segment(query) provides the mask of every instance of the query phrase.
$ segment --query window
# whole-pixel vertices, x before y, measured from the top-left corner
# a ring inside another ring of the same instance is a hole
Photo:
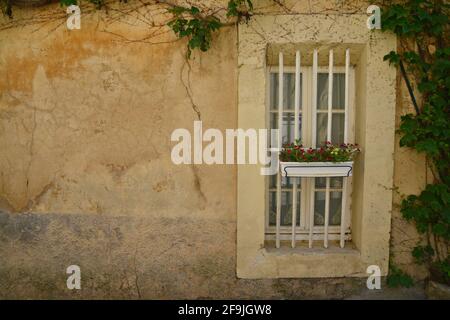
[[[270,180],[275,178],[260,174],[261,165],[237,166],[237,242],[236,271],[239,278],[251,279],[337,277],[367,277],[366,269],[368,265],[379,265],[383,276],[387,274],[389,258],[389,237],[392,206],[392,193],[394,164],[393,155],[395,143],[396,70],[383,61],[383,56],[397,47],[396,36],[388,33],[374,33],[365,27],[365,18],[360,15],[336,15],[332,17],[323,15],[266,15],[254,17],[250,23],[239,26],[238,73],[238,128],[269,128],[271,112],[270,100],[271,94],[270,73],[277,73],[278,69],[270,67],[279,65],[279,52],[283,53],[286,66],[295,66],[297,50],[301,53],[301,98],[298,89],[296,102],[301,99],[297,134],[301,134],[304,144],[309,145],[317,132],[313,127],[313,109],[318,99],[312,104],[312,65],[322,66],[317,72],[326,74],[329,66],[329,50],[334,49],[334,73],[344,74],[347,63],[347,49],[350,54],[351,67],[347,75],[349,85],[345,87],[346,97],[347,137],[349,142],[358,142],[361,146],[361,151],[354,163],[352,177],[342,179],[353,186],[343,199],[351,199],[352,215],[348,210],[350,203],[346,202],[347,211],[343,219],[349,227],[351,220],[351,241],[344,242],[345,248],[323,250],[325,229],[319,216],[315,229],[313,249],[309,249],[308,221],[310,217],[309,209],[315,202],[316,185],[322,189],[317,191],[317,203],[321,202],[320,212],[324,211],[323,191],[326,187],[326,179],[298,179],[285,182],[283,189],[291,193],[284,197],[283,221],[281,218],[281,208],[274,220],[280,222],[278,229],[285,229],[281,234],[288,243],[281,241],[281,248],[276,248],[276,227],[269,225]],[[295,249],[289,248],[290,232],[292,225],[287,225],[294,216],[296,220],[294,228],[297,245]],[[339,204],[339,200],[330,195],[338,187],[339,179],[329,179],[329,196]],[[339,237],[335,231],[339,227],[333,224],[329,226],[330,236]],[[342,113],[336,103],[332,114]],[[295,69],[286,67],[284,73],[293,74]],[[295,203],[298,214],[293,215],[290,211]],[[313,62],[315,49],[318,53],[317,65]],[[293,94],[293,81],[290,85],[291,101]],[[344,235],[350,240],[350,227]],[[295,123],[290,127],[290,136],[295,128]],[[287,107],[282,113],[289,117]],[[293,193],[294,185],[298,192]],[[298,198],[293,202],[294,194]]]
[[[346,117],[345,100],[345,67],[333,67],[332,109],[328,111],[329,74],[328,67],[318,67],[317,72],[317,96],[316,107],[312,104],[313,90],[313,72],[312,67],[301,67],[299,101],[298,122],[296,127],[295,120],[295,67],[284,67],[283,84],[283,96],[282,115],[283,119],[282,144],[294,142],[296,137],[300,139],[303,145],[307,147],[319,146],[327,140],[328,132],[328,115],[331,114],[331,142],[335,144],[344,143],[347,118],[348,137],[346,142],[354,142],[353,99],[354,78],[352,68],[349,69],[349,106]],[[323,241],[326,217],[328,217],[327,233],[329,241],[340,240],[341,228],[342,205],[345,204],[346,216],[344,228],[345,240],[351,240],[350,225],[350,202],[351,178],[334,177],[328,178],[295,178],[281,177],[281,202],[280,237],[281,241],[291,240],[295,222],[295,241],[309,240],[310,227],[313,223],[312,239]],[[267,106],[267,126],[271,129],[278,129],[279,105],[279,78],[278,67],[270,67],[268,71]],[[267,197],[266,208],[266,240],[274,240],[276,231],[277,193],[277,175],[267,177],[266,186]],[[344,189],[344,179],[348,179],[348,186]],[[295,220],[292,216],[295,211]],[[345,196],[347,201],[342,201]]]

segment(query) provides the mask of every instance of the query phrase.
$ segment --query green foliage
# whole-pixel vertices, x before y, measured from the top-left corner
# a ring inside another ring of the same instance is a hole
[[[193,49],[199,49],[203,52],[207,51],[211,46],[212,34],[223,26],[223,24],[220,19],[213,15],[203,15],[199,8],[194,6],[188,7],[175,6],[168,11],[174,15],[174,18],[168,23],[168,26],[172,29],[179,38],[188,38],[187,57],[190,58]],[[227,8],[227,17],[237,17],[237,21],[240,22],[243,17],[248,21],[250,19],[253,8],[252,0],[229,0]]]
[[[450,111],[448,102],[449,100],[450,70],[450,48],[436,49],[433,61],[428,63],[421,59],[417,53],[408,51],[401,54],[392,52],[384,58],[391,63],[398,64],[400,60],[405,61],[412,72],[419,78],[418,89],[425,99],[423,106],[420,113],[415,115],[411,114],[404,115],[401,119],[400,132],[402,135],[399,145],[417,149],[415,150],[426,155],[435,165],[441,179],[448,184],[450,180],[449,161],[450,163]]]
[[[450,281],[450,259],[447,258],[445,261],[439,262],[437,264],[437,268],[442,271],[445,280],[448,284]]]
[[[60,0],[60,5],[63,6],[77,5],[78,1],[76,0]]]
[[[412,255],[417,263],[424,264],[439,269],[442,274],[449,276],[449,255],[448,248],[450,237],[450,99],[450,48],[448,44],[449,36],[449,4],[442,0],[408,0],[398,4],[392,4],[384,8],[382,15],[383,29],[392,31],[400,38],[403,48],[402,52],[391,52],[384,57],[389,63],[402,68],[404,64],[408,73],[415,79],[416,87],[422,98],[422,105],[416,114],[407,114],[402,116],[399,131],[401,135],[400,146],[412,148],[418,152],[425,154],[431,165],[435,178],[434,183],[428,184],[419,195],[410,195],[402,201],[401,210],[403,216],[406,220],[414,222],[419,233],[426,235],[427,244],[418,246],[413,249]],[[416,100],[413,95],[411,99]]]
[[[238,17],[238,21],[239,21],[244,17],[247,22],[251,17],[253,10],[253,4],[251,0],[230,0],[228,3],[228,9],[227,16],[230,17]]]
[[[449,17],[445,10],[450,6],[442,1],[426,0],[408,0],[403,3],[395,4],[388,6],[382,13],[382,20],[383,28],[392,31],[401,37],[411,37],[420,34],[424,34],[430,36],[441,36],[444,30],[445,25],[448,25]]]
[[[410,195],[402,201],[401,210],[403,216],[406,220],[415,222],[418,231],[423,234],[429,232],[446,240],[450,240],[450,190],[449,186],[443,183],[438,184],[428,184],[425,189],[419,196],[414,195]]]
[[[434,249],[429,245],[424,246],[418,245],[420,246],[417,246],[413,249],[412,254],[417,264],[422,264],[426,263],[431,260],[435,253]]]
[[[12,17],[11,0],[0,0],[0,8],[3,14],[9,17],[9,18],[13,18]]]
[[[179,38],[188,37],[188,50],[187,54],[190,58],[192,50],[197,48],[204,52],[211,47],[212,33],[220,28],[222,24],[219,19],[214,16],[209,16],[203,17],[199,9],[193,6],[189,8],[179,7],[175,7],[168,10],[176,17],[168,23],[168,24]]]
[[[414,284],[412,277],[397,267],[392,264],[390,264],[389,273],[386,279],[386,280],[388,287],[394,288],[401,287],[406,287],[408,288],[413,286]]]

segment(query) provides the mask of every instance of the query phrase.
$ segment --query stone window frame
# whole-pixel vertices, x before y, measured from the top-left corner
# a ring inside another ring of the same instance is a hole
[[[396,38],[393,34],[367,29],[366,24],[367,16],[363,14],[343,15],[273,15],[255,16],[249,23],[238,27],[238,127],[245,130],[250,128],[261,129],[266,126],[266,72],[275,54],[282,50],[285,55],[285,61],[289,66],[289,53],[293,54],[299,49],[305,58],[315,48],[319,49],[319,65],[325,65],[320,60],[331,47],[337,52],[349,48],[351,52],[351,60],[355,67],[356,92],[355,101],[355,139],[361,146],[363,151],[355,163],[353,179],[352,210],[352,245],[344,248],[270,248],[265,246],[265,177],[260,175],[260,165],[237,166],[237,277],[242,278],[282,278],[367,276],[366,270],[369,265],[378,265],[383,276],[388,272],[390,230],[393,184],[396,87],[396,71],[383,60],[383,56],[392,50],[396,50]]]

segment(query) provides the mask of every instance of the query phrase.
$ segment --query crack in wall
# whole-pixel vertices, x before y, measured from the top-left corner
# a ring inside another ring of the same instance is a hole
[[[199,108],[195,102],[194,101],[193,92],[192,92],[190,76],[191,74],[191,66],[186,52],[185,56],[184,60],[185,60],[180,73],[180,79],[185,89],[186,93],[187,94],[191,104],[191,107],[196,114],[198,120],[201,120],[201,113]],[[185,82],[183,75],[184,74],[184,70],[187,65],[187,79]]]
[[[30,212],[41,200],[52,187],[54,187],[54,183],[52,182],[50,182],[43,187],[40,192],[27,202],[26,206],[25,206],[19,209],[18,212]]]
[[[198,172],[198,168],[193,164],[191,166],[194,177],[194,185],[200,196],[203,202],[207,202],[207,199],[202,189],[202,187],[200,177]]]

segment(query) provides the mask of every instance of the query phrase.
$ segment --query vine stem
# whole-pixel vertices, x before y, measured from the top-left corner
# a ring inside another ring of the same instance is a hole
[[[417,103],[410,81],[408,77],[402,60],[400,58],[399,64],[401,72],[406,84],[409,94],[411,98],[417,115],[421,114],[420,113],[420,110]]]

